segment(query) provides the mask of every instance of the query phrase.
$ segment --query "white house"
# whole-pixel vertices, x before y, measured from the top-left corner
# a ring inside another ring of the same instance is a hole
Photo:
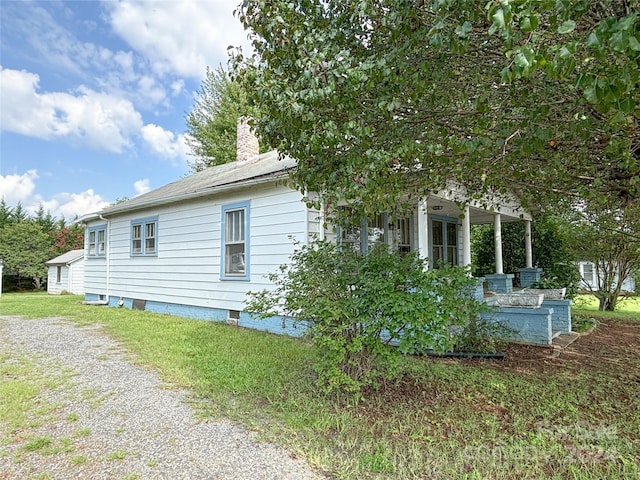
[[[580,287],[585,290],[591,290],[596,291],[599,289],[598,284],[602,284],[604,280],[604,273],[598,269],[596,263],[588,261],[578,261],[578,266],[581,278]],[[636,288],[634,276],[632,275],[626,277],[622,283],[621,290],[624,292],[634,293]],[[617,284],[619,279],[617,273],[614,279],[614,288]],[[599,277],[600,283],[598,280]]]
[[[325,212],[307,206],[301,193],[287,185],[288,173],[297,166],[292,158],[280,158],[275,150],[258,156],[258,146],[247,125],[240,124],[238,130],[238,161],[209,168],[125,202],[111,206],[81,219],[86,226],[85,301],[95,303],[222,321],[275,332],[297,334],[277,318],[272,321],[256,320],[243,310],[247,292],[271,287],[265,276],[287,262],[294,249],[292,238],[306,245],[316,235],[321,238],[334,238],[353,248],[364,250],[373,242],[385,242],[395,248],[418,251],[423,257],[462,266],[470,263],[470,224],[475,223],[494,223],[499,241],[501,221],[530,221],[530,216],[518,209],[516,204],[494,206],[494,212],[475,204],[459,207],[452,192],[416,201],[412,214],[393,222],[384,214],[364,222],[356,228],[336,232],[333,228],[325,228]],[[503,275],[500,243],[496,241],[496,273],[510,283],[512,275]],[[531,267],[531,239],[527,237],[528,255],[527,266]]]
[[[50,294],[59,294],[66,292],[79,295],[84,294],[85,251],[80,249],[67,252],[44,263],[48,266],[47,291]]]

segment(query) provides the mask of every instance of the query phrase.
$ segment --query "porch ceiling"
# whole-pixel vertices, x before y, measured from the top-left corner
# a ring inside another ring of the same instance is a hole
[[[427,207],[429,215],[439,215],[447,217],[460,218],[463,213],[455,202],[437,197],[430,197],[427,202]],[[472,225],[479,224],[492,224],[494,221],[494,212],[489,211],[481,208],[470,206],[470,222]],[[502,223],[516,222],[531,218],[524,212],[516,212],[508,206],[499,209]]]

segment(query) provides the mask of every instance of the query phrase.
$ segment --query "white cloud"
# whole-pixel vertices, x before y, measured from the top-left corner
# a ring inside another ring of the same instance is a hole
[[[69,193],[65,192],[59,193],[48,199],[34,193],[36,189],[36,180],[40,177],[35,169],[22,174],[0,175],[0,196],[10,208],[15,207],[19,201],[28,212],[35,213],[40,205],[56,218],[64,218],[70,222],[74,217],[98,211],[110,204],[95,192],[92,188],[80,193]]]
[[[56,195],[53,200],[58,203],[58,207],[51,212],[56,212],[60,215],[68,219],[72,219],[76,216],[80,217],[85,214],[96,212],[104,208],[110,204],[99,195],[95,193],[92,188],[80,193],[61,193]]]
[[[184,91],[185,84],[184,80],[179,80],[172,82],[171,85],[172,96],[177,96]]]
[[[232,45],[242,45],[248,49],[248,42],[241,23],[231,14],[239,2],[235,0],[214,1],[190,0],[155,2],[143,2],[124,0],[119,2],[105,2],[105,6],[109,11],[112,28],[133,48],[147,58],[156,72],[160,74],[173,73],[178,75],[200,79],[204,77],[207,66],[215,67],[221,63],[225,64],[227,60],[227,46]]]
[[[95,149],[118,153],[131,146],[131,136],[138,132],[143,123],[140,115],[129,101],[108,94],[96,92],[85,87],[78,88],[75,95],[60,92],[48,93],[39,93],[39,75],[30,72],[7,69],[0,66],[0,95],[3,99],[3,104],[0,110],[0,129],[43,139],[64,138],[73,142],[84,144]]]
[[[4,200],[9,205],[15,205],[19,202],[23,203],[27,202],[35,190],[35,180],[39,178],[36,169],[30,170],[23,174],[0,175],[0,198]]]
[[[137,196],[141,195],[150,191],[150,183],[149,179],[145,178],[134,182],[134,188],[136,192],[136,196]]]
[[[162,127],[154,124],[148,124],[143,127],[141,131],[143,139],[151,150],[163,157],[174,161],[174,164],[186,164],[188,153],[188,148],[185,141],[185,135],[181,134],[177,135],[170,131],[166,130]]]

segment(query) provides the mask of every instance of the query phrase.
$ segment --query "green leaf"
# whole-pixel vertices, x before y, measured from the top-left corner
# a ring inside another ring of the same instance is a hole
[[[491,16],[493,23],[497,28],[502,29],[505,27],[505,19],[504,12],[502,8],[498,8]]]
[[[632,50],[637,52],[640,51],[640,41],[634,36],[630,36],[628,40],[629,48]]]
[[[539,24],[539,20],[537,15],[531,13],[521,19],[520,23],[520,27],[523,32],[528,33],[536,29]]]
[[[613,34],[609,42],[611,48],[615,50],[623,53],[626,49],[625,35],[622,34],[624,33],[620,31]]]
[[[565,20],[558,28],[558,33],[561,34],[567,34],[573,32],[575,29],[576,25],[575,21],[571,20]]]
[[[601,45],[600,39],[595,31],[594,31],[589,34],[589,35],[586,42],[587,46],[588,46],[595,49],[595,48],[599,48]]]

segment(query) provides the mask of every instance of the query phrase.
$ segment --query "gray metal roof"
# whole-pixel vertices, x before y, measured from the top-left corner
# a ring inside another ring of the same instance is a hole
[[[78,260],[84,257],[84,249],[78,249],[76,250],[72,250],[50,260],[44,263],[47,265],[66,265]]]
[[[229,188],[238,187],[251,183],[259,179],[281,178],[287,175],[288,171],[296,166],[296,161],[289,157],[279,158],[278,152],[273,150],[246,161],[240,162],[236,161],[208,168],[124,202],[107,207],[96,214],[88,215],[83,219],[95,218],[99,215],[107,216],[128,211],[176,202],[181,200],[214,194]]]

